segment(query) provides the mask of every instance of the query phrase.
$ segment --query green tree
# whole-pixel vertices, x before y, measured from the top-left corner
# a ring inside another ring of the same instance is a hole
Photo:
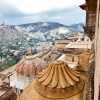
[[[14,65],[15,63],[16,65],[16,61],[10,57],[6,58],[6,60],[4,61],[4,65],[9,67]]]
[[[33,54],[39,53],[38,52],[37,50],[36,47],[32,53]]]

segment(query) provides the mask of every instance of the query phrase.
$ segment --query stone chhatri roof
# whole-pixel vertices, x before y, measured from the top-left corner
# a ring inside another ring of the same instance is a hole
[[[84,80],[79,74],[79,72],[75,71],[74,71],[70,68],[69,67],[66,62],[60,61],[54,61],[52,62],[51,62],[47,69],[44,70],[40,73],[39,74],[38,78],[29,85],[24,91],[19,99],[20,100],[34,100],[32,99],[37,100],[80,100],[83,98],[81,98],[83,93],[82,92],[84,88]]]
[[[16,72],[20,74],[27,75],[37,74],[47,67],[47,63],[43,60],[37,57],[34,57],[34,55],[31,55],[31,54],[27,56],[23,59],[17,63],[16,68]]]
[[[58,60],[59,61],[55,61],[50,64],[46,70],[43,70],[43,73],[42,71],[38,77],[38,82],[39,82],[48,87],[55,88],[55,87],[58,88],[64,88],[68,87],[73,86],[78,82],[79,82],[79,77],[81,76],[69,68],[67,64],[65,62]]]

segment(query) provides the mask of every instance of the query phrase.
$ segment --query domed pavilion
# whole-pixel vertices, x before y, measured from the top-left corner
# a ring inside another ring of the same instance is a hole
[[[10,85],[20,90],[23,90],[28,84],[29,86],[29,83],[37,77],[39,72],[40,72],[44,69],[47,68],[47,63],[43,60],[42,59],[37,57],[34,55],[33,56],[30,52],[30,54],[24,58],[16,64],[16,79],[15,79],[12,81],[11,81]]]

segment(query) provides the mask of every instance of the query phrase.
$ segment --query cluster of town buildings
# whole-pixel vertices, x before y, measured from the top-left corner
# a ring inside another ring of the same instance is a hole
[[[68,74],[66,78],[69,76],[69,73],[72,74],[72,76],[78,78],[76,77],[79,75],[78,77],[80,77],[81,74],[84,80],[86,78],[86,73],[88,69],[89,64],[91,63],[93,59],[90,59],[93,43],[89,38],[87,35],[84,35],[78,32],[74,34],[70,34],[66,39],[62,40],[55,40],[55,42],[53,46],[52,50],[44,50],[36,54],[32,55],[31,52],[25,57],[15,65],[1,72],[0,73],[0,77],[1,77],[0,81],[1,89],[1,96],[2,100],[4,100],[4,98],[6,98],[5,100],[10,100],[7,98],[12,98],[12,100],[18,99],[20,96],[22,92],[30,83],[31,82],[37,79],[39,73],[42,72],[43,68],[46,71],[53,62],[55,64],[51,66],[50,71],[53,75],[54,72],[55,74],[60,73],[58,72],[55,73],[55,70],[51,71],[52,67],[55,67],[60,65],[63,67],[61,64],[63,63],[66,64],[66,68],[68,67],[68,71],[70,72],[64,72],[67,74]],[[83,84],[85,81],[82,83],[83,85],[81,89],[82,90],[83,90],[84,84]],[[76,82],[74,83],[73,81],[73,85],[76,85],[74,84],[78,82],[75,80]],[[5,89],[8,89],[8,91],[3,90]],[[83,95],[81,94],[83,93],[79,93],[80,94],[79,96]],[[32,100],[27,98],[26,99],[27,100]],[[65,70],[67,69],[61,69],[63,70],[67,71]],[[48,78],[49,80],[50,76],[48,76]],[[54,80],[56,81],[56,76]],[[72,85],[68,83],[71,87]],[[21,99],[21,100],[25,100],[25,99]],[[39,100],[41,99],[37,99],[35,100]],[[64,78],[62,75],[61,77]],[[80,88],[79,91],[77,92],[80,92]],[[57,77],[59,78],[61,76]],[[47,81],[49,81],[48,80],[44,80]],[[76,75],[76,76],[74,76],[73,75]],[[68,79],[70,82],[69,78]],[[12,88],[12,93],[11,91]],[[70,71],[71,69],[71,73]],[[69,77],[71,78],[71,76]],[[10,94],[8,93],[10,92]],[[45,100],[44,98],[43,100]],[[73,74],[74,73],[76,74]],[[61,81],[62,83],[62,80]],[[9,94],[9,97],[8,95]]]
[[[96,92],[94,86],[96,79],[94,79],[95,75],[94,72],[96,73],[94,70],[96,66],[94,64],[95,58],[94,47],[95,32],[99,29],[97,28],[98,18],[98,13],[96,13],[96,10],[100,12],[98,5],[100,6],[99,2],[98,1],[100,0],[86,0],[86,3],[79,6],[83,9],[86,10],[86,25],[84,28],[86,34],[82,34],[78,32],[74,33],[76,34],[71,34],[66,38],[62,40],[55,40],[52,50],[44,50],[36,54],[32,55],[30,51],[29,51],[27,56],[26,56],[15,65],[1,72],[0,73],[0,100],[98,100],[99,96],[98,95],[98,88],[97,88]]]

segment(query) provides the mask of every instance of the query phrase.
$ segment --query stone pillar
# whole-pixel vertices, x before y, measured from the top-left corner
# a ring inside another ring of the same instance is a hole
[[[95,67],[94,80],[94,100],[99,100],[99,91],[100,77],[100,0],[97,0],[97,8],[96,19],[96,23],[95,36]]]

